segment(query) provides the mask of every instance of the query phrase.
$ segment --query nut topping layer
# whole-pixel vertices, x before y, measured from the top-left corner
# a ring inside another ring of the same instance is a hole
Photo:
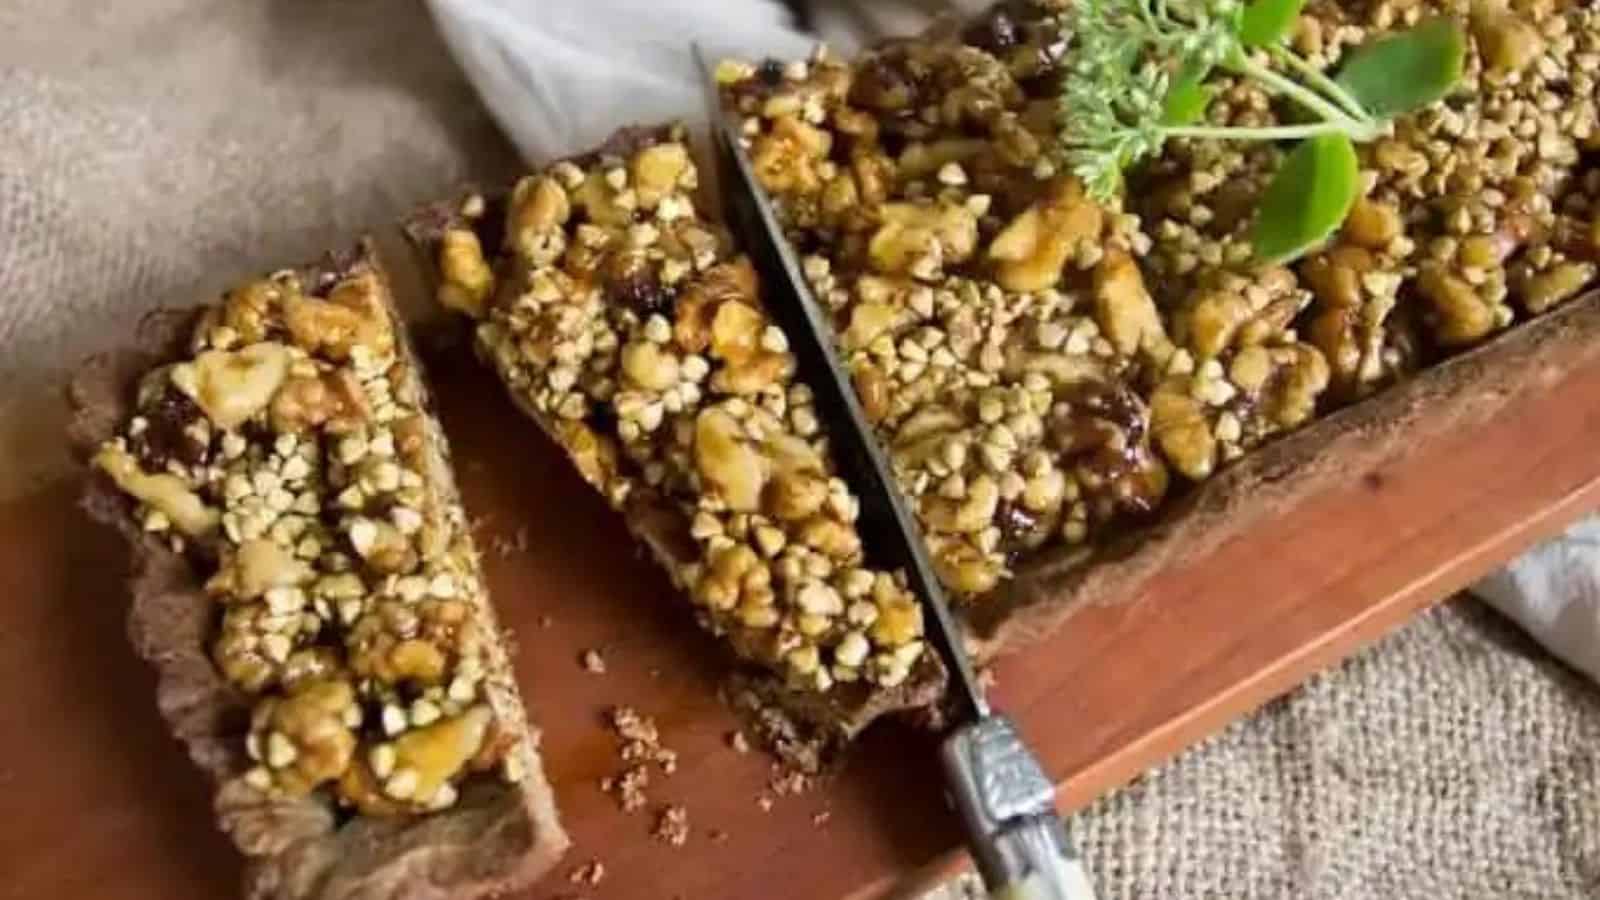
[[[996,585],[1018,558],[1048,545],[1099,545],[1156,513],[1173,484],[1201,481],[1254,446],[1579,294],[1600,275],[1597,81],[1600,70],[1600,13],[1587,4],[1547,0],[1385,0],[1368,4],[1310,3],[1291,37],[1298,51],[1325,68],[1371,35],[1442,14],[1466,20],[1472,40],[1462,90],[1396,125],[1395,134],[1360,148],[1365,190],[1341,232],[1326,248],[1291,267],[1261,267],[1250,258],[1249,214],[1281,151],[1271,144],[1170,140],[1164,155],[1132,173],[1120,207],[1099,207],[1055,163],[1057,96],[1071,36],[1055,19],[1070,3],[998,3],[954,37],[893,41],[847,64],[819,52],[809,62],[719,65],[724,102],[742,118],[742,136],[819,299],[829,306],[858,391],[920,517],[947,586],[973,600]],[[1208,110],[1216,125],[1281,125],[1276,101],[1250,85],[1225,83]]]
[[[139,387],[136,413],[93,463],[136,502],[134,514],[147,532],[189,556],[219,610],[210,652],[220,674],[254,701],[245,750],[256,765],[240,777],[258,791],[291,797],[320,792],[367,815],[402,815],[450,807],[464,779],[496,769],[510,781],[518,774],[483,690],[489,651],[474,606],[487,602],[463,515],[438,481],[446,450],[423,409],[418,377],[401,353],[377,273],[359,263],[339,281],[312,284],[290,271],[241,286],[199,318],[188,357],[148,372]]]
[[[620,510],[665,508],[688,523],[688,553],[665,560],[676,583],[690,595],[707,627],[728,639],[740,656],[771,668],[799,687],[824,692],[840,681],[893,687],[909,679],[924,653],[922,613],[898,574],[863,567],[857,500],[835,474],[809,389],[797,382],[787,338],[768,318],[749,262],[730,254],[726,236],[699,216],[691,196],[699,176],[679,133],[659,135],[625,156],[600,156],[557,164],[518,183],[506,214],[506,266],[476,329],[477,344],[518,400],[569,453],[580,472]],[[488,264],[472,231],[460,227],[440,242],[441,302],[459,308]]]

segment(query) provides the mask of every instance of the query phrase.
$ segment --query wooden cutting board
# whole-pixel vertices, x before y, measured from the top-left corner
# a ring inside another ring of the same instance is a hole
[[[434,366],[441,409],[453,442],[468,508],[483,520],[480,536],[501,619],[517,633],[523,694],[543,732],[546,764],[575,847],[558,871],[526,896],[725,900],[750,897],[859,898],[904,895],[961,864],[956,824],[941,800],[930,737],[891,725],[874,729],[835,776],[810,793],[758,804],[770,774],[767,759],[728,748],[734,718],[713,698],[717,675],[710,640],[687,623],[682,600],[638,554],[619,523],[530,425],[511,414],[490,377],[462,363]],[[1483,426],[1432,439],[1373,471],[1351,472],[1346,487],[1315,496],[1201,561],[1167,572],[1136,603],[1086,610],[1053,638],[998,665],[996,703],[1016,717],[1059,783],[1062,806],[1076,808],[1282,692],[1600,503],[1600,361]],[[0,507],[0,873],[0,897],[224,897],[235,893],[239,860],[211,825],[206,791],[153,710],[152,677],[124,644],[124,553],[110,534],[89,524],[74,506],[76,485],[62,483]],[[649,786],[652,808],[626,816],[596,784],[622,767],[602,713],[620,703],[654,716],[679,759],[678,772]],[[657,804],[686,805],[693,834],[681,849],[650,838]],[[568,884],[567,873],[592,857],[605,863],[606,879],[594,889]],[[578,662],[583,648],[601,649],[608,672],[590,674]],[[502,555],[492,548],[522,530],[527,548]]]

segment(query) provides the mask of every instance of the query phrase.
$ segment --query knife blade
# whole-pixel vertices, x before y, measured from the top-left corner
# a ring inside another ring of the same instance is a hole
[[[782,237],[781,227],[731,122],[721,106],[714,75],[697,46],[694,54],[707,82],[720,191],[727,208],[727,218],[751,259],[768,300],[768,310],[788,338],[802,377],[813,392],[815,404],[830,424],[830,446],[843,476],[861,502],[858,524],[868,557],[890,569],[904,569],[911,591],[923,601],[925,614],[933,620],[925,635],[949,672],[951,699],[958,719],[977,719],[988,713],[988,705],[964,648],[957,643],[959,632],[913,516],[895,484],[887,458],[876,441],[848,373],[834,345],[824,311],[811,294],[793,250]]]
[[[1010,720],[992,712],[975,673],[947,597],[931,563],[920,529],[895,481],[887,458],[876,439],[833,340],[827,312],[815,299],[740,138],[740,130],[723,105],[714,69],[697,44],[692,51],[704,81],[718,184],[728,222],[741,241],[761,281],[768,311],[788,338],[803,381],[811,387],[815,404],[829,424],[830,446],[838,468],[860,502],[859,526],[865,551],[874,564],[904,572],[925,613],[925,637],[948,672],[948,706],[953,724],[941,747],[941,762],[954,804],[963,821],[978,868],[993,895],[1018,900],[1093,900],[1093,891],[1053,805],[1054,787]]]

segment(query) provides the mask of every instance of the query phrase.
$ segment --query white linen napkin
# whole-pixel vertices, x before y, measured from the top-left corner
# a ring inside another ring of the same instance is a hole
[[[1535,548],[1479,582],[1470,590],[1533,636],[1547,650],[1594,681],[1600,681],[1600,516],[1582,520],[1564,535]]]
[[[803,58],[816,40],[793,29],[787,9],[772,0],[429,0],[435,19],[450,48],[494,116],[528,162],[537,162],[593,146],[621,125],[681,119],[692,123],[703,119],[703,95],[687,49],[690,41],[699,41],[714,57],[721,56]],[[1562,661],[1600,681],[1600,516],[1531,551],[1477,584],[1472,591],[1519,625]],[[813,28],[835,48],[848,52],[880,34],[911,34],[938,14],[984,7],[986,0],[817,0],[809,5]]]

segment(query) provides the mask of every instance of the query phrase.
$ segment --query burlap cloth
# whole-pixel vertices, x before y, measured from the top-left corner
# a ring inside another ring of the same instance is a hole
[[[125,334],[143,308],[208,292],[241,274],[307,257],[444,190],[469,175],[488,179],[512,170],[512,157],[415,5],[397,0],[150,0],[122,5],[90,0],[0,1],[0,305],[0,458],[8,494],[62,470],[55,382],[70,361]],[[1075,826],[1106,898],[1427,898],[1594,898],[1600,895],[1600,705],[1595,691],[1477,604],[1459,600],[1423,617],[1374,648],[1093,807]]]

